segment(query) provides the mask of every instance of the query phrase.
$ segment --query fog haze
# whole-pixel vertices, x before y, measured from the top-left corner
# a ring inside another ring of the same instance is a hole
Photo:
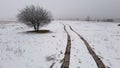
[[[15,16],[19,13],[18,9],[19,10],[23,8],[28,5],[38,5],[45,8],[46,9],[47,9],[52,12],[54,18],[84,18],[88,16],[95,18],[120,18],[120,0],[0,0],[0,19],[14,19],[17,17]]]

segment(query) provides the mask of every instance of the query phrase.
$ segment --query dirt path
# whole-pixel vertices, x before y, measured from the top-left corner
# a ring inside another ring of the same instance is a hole
[[[94,59],[98,67],[99,68],[106,68],[103,62],[102,61],[96,54],[92,49],[86,40],[80,35],[75,31],[73,30],[71,26],[69,26],[70,29],[77,34],[84,43],[86,46],[89,52]]]
[[[64,29],[67,34],[67,44],[66,48],[65,55],[63,59],[63,64],[62,62],[61,68],[69,68],[70,58],[71,46],[71,39],[69,34],[66,29],[65,25],[64,24]]]
[[[53,67],[55,63],[51,63],[53,64],[49,67],[52,68],[53,68]]]

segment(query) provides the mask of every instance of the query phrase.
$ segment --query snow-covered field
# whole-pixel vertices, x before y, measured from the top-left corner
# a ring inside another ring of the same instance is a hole
[[[102,59],[105,65],[112,68],[120,68],[120,26],[116,26],[120,23],[110,23],[96,22],[98,23],[92,22],[81,22],[83,23],[77,22],[71,22],[67,21],[66,23],[70,25],[72,25],[70,26],[74,28],[73,29],[85,38],[89,43],[98,56]]]
[[[63,23],[66,27],[66,31],[67,30],[71,38],[71,46],[70,63],[69,67],[72,68],[97,68],[96,62],[95,62],[93,58],[89,53],[85,45],[81,39],[72,31],[70,30],[69,25],[85,39],[90,45],[95,52],[103,62],[104,63],[106,67],[115,68],[120,68],[120,26],[117,26],[118,23],[110,23],[96,22],[98,23],[92,22],[72,21],[53,21],[52,23],[40,29],[44,29],[49,30],[52,32],[46,33],[36,33],[38,34],[32,33],[26,33],[25,31],[33,30],[30,28],[24,25],[25,24],[18,23],[12,22],[14,23],[9,23],[5,24],[1,23],[0,26],[0,68],[60,68],[63,61],[64,55],[66,49],[67,41],[67,35],[64,29]]]

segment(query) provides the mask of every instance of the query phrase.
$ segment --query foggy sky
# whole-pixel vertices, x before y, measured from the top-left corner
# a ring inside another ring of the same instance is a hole
[[[28,5],[37,5],[42,6],[42,7],[47,9],[52,12],[54,18],[84,18],[88,16],[90,16],[94,18],[120,18],[120,0],[0,0],[0,19],[15,19],[16,15],[20,12],[17,10],[19,10],[27,6]]]

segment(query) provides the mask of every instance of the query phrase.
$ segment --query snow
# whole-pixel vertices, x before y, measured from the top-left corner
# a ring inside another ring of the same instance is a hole
[[[96,64],[94,60],[90,54],[89,53],[85,45],[81,39],[80,41],[80,38],[72,31],[67,27],[67,29],[71,37],[72,42],[71,47],[71,55],[70,64],[70,68],[97,68]]]
[[[65,24],[67,30],[70,35],[72,41],[71,42],[71,46],[70,63],[69,67],[72,68],[97,68],[97,66],[93,58],[89,53],[85,45],[81,39],[72,31],[70,29],[68,26],[69,25],[84,38],[85,38],[95,52],[100,58],[106,66],[113,68],[120,68],[120,27],[116,25],[119,23],[96,22],[92,22],[74,21],[53,21],[52,23],[47,26],[44,26],[42,29],[50,30],[52,32],[48,33],[40,33],[42,34],[36,33],[38,34],[32,33],[25,33],[25,31],[28,31],[34,29],[28,27],[23,24],[14,22],[12,23],[8,23],[6,24],[0,23],[0,68],[50,68],[51,65],[53,65],[53,68],[60,68],[62,63],[61,61],[63,60],[66,47],[67,43],[67,35],[65,31],[64,32],[63,24]]]
[[[63,26],[61,24],[54,22],[47,27],[41,28],[42,29],[46,28],[52,31],[52,33],[40,34],[28,34],[24,33],[25,31],[30,30],[32,29],[25,26],[22,24],[18,23],[0,24],[0,68],[49,68],[52,63],[54,62],[56,67],[60,67],[61,63],[59,62],[63,59],[64,55],[63,53],[64,53],[67,40],[68,39],[63,39],[66,38],[66,33],[64,33]],[[56,37],[53,37],[54,36]]]
[[[106,66],[113,68],[119,68],[120,66],[120,27],[116,25],[120,23],[112,23],[94,22],[95,23],[91,22],[73,22],[67,21],[64,23],[66,23],[72,26],[74,30],[75,30],[87,40],[98,56],[102,59]]]

